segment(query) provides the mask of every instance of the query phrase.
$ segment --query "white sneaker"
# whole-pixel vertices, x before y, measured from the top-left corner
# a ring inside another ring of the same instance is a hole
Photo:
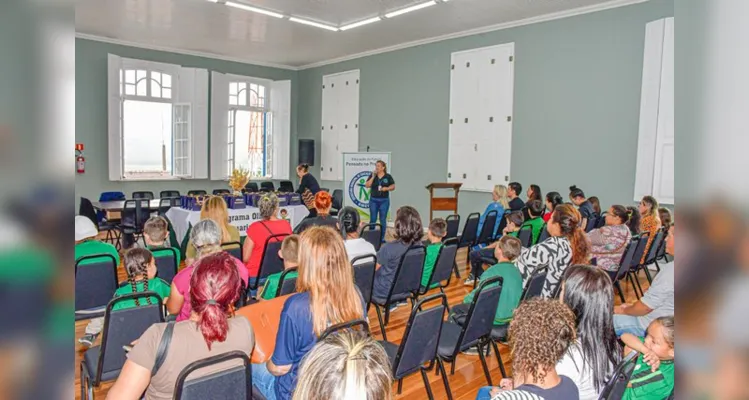
[[[473,276],[474,275],[469,275],[467,279],[465,279],[464,284],[466,286],[472,286],[475,284],[476,280]]]

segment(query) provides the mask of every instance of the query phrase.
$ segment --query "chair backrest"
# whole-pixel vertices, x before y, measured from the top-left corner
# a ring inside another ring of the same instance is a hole
[[[425,248],[421,242],[418,242],[410,246],[402,256],[398,266],[389,293],[388,302],[393,294],[419,293],[425,256]]]
[[[545,266],[537,268],[532,272],[527,284],[523,292],[521,299],[526,300],[536,297],[538,297],[542,295],[544,285],[547,277],[548,271],[548,267]]]
[[[260,183],[260,189],[263,190],[271,191],[275,191],[275,187],[272,181],[264,181]]]
[[[513,211],[509,209],[506,209],[503,215],[499,216],[500,218],[499,224],[497,228],[496,236],[494,237],[498,237],[502,235],[502,233],[507,225],[507,219],[506,217]]]
[[[150,191],[136,191],[132,193],[132,199],[147,199],[149,200],[154,199],[154,193]]]
[[[497,210],[490,210],[485,217],[484,220],[481,231],[478,236],[475,244],[486,244],[490,243],[493,239],[495,235],[494,229],[496,224],[497,218],[499,218]],[[464,235],[466,233],[464,229]]]
[[[521,243],[523,247],[527,248],[532,247],[533,243],[532,227],[528,226],[523,226],[518,232],[518,236],[517,236]]]
[[[373,290],[377,260],[376,255],[371,254],[369,255],[363,255],[355,258],[350,262],[353,266],[354,280],[366,304],[369,305]],[[360,263],[357,261],[370,259],[369,261]]]
[[[94,207],[91,201],[84,197],[80,198],[79,210],[78,214],[84,216],[88,218],[93,222],[95,226],[98,226],[98,218]]]
[[[152,250],[157,268],[157,276],[163,280],[170,284],[178,271],[178,254],[177,250],[171,247],[164,247],[166,248],[154,249]]]
[[[212,192],[213,195],[227,195],[231,193],[232,192],[228,189],[214,189]]]
[[[203,196],[207,194],[208,193],[204,190],[189,190],[187,194],[189,196]]]
[[[278,297],[294,293],[296,292],[296,287],[297,277],[289,277],[288,275],[293,272],[297,272],[297,267],[293,267],[284,270],[279,279],[277,290],[274,297]]]
[[[259,191],[258,184],[255,182],[248,182],[245,186],[245,191],[249,193],[256,193]]]
[[[252,376],[249,357],[243,351],[232,351],[193,362],[185,367],[179,375],[175,384],[174,399],[179,400],[226,399],[239,399],[252,400]],[[187,381],[189,375],[196,370],[233,360],[240,360],[242,365],[229,368],[198,378]]]
[[[335,189],[332,194],[332,208],[338,210],[342,209],[343,195],[343,191],[340,189]]]
[[[227,242],[220,244],[223,250],[241,261],[243,260],[242,255],[243,257],[242,250],[242,244],[237,241],[232,242]]]
[[[602,218],[599,214],[594,214],[590,216],[590,217],[587,221],[585,229],[585,232],[589,232],[596,228],[598,224],[600,219]]]
[[[84,310],[106,306],[113,296],[118,287],[117,276],[117,263],[113,255],[109,254],[98,254],[82,257],[76,260],[75,267],[75,311]]]
[[[164,312],[163,299],[155,292],[148,291],[128,294],[112,299],[107,305],[104,318],[104,325],[102,331],[102,339],[98,361],[97,376],[93,378],[96,383],[100,382],[102,374],[121,370],[126,359],[126,353],[122,346],[130,345],[132,341],[139,339],[144,332],[153,324],[164,322]],[[132,301],[136,299],[140,302],[140,306],[116,310],[112,310],[116,304],[126,301]],[[151,305],[147,304],[150,298]]]
[[[654,263],[657,259],[660,248],[664,243],[665,233],[663,229],[659,229],[654,239],[653,240],[645,258],[645,262],[644,265],[649,265]]]
[[[639,237],[638,242],[637,248],[631,261],[630,266],[632,268],[636,268],[640,263],[647,247],[647,243],[649,238],[649,232],[642,232]]]
[[[337,324],[329,326],[325,331],[323,331],[317,341],[321,341],[323,340],[332,334],[345,330],[352,329],[357,326],[361,327],[361,331],[366,333],[370,337],[370,332],[369,325],[366,320],[362,319],[356,319],[351,321]]]
[[[142,229],[149,217],[148,209],[149,205],[149,200],[145,198],[141,198],[139,199],[131,199],[125,201],[121,215],[121,224],[125,227],[133,229]]]
[[[382,227],[379,223],[370,224],[364,225],[361,229],[359,233],[361,238],[362,238],[374,246],[375,250],[378,252],[381,246],[382,234]]]
[[[619,266],[615,280],[619,280],[625,277],[631,266],[639,243],[639,239],[634,239],[630,240],[620,260]]]
[[[599,216],[596,227],[594,228],[601,228],[606,225],[606,216],[607,212],[604,212]]]
[[[259,269],[257,278],[254,283],[249,285],[249,289],[256,290],[260,280],[272,274],[284,271],[283,259],[280,258],[278,254],[282,244],[283,239],[290,234],[281,233],[269,236],[264,245],[264,250],[263,255]]]
[[[423,364],[433,361],[436,357],[445,313],[448,308],[447,297],[442,292],[423,298],[416,302],[412,310],[402,339],[397,351],[393,364],[394,379],[399,379],[421,368]],[[439,304],[428,309],[424,307],[427,303],[439,302]]]
[[[470,305],[460,336],[453,354],[456,354],[464,349],[470,344],[474,343],[481,338],[489,336],[491,332],[502,289],[503,277],[496,276],[482,281]]]
[[[613,374],[603,387],[599,396],[599,400],[618,400],[622,399],[624,393],[628,383],[633,373],[636,363],[638,352],[633,351],[625,357],[615,369]]]
[[[547,225],[548,224],[544,223],[539,234],[539,235],[538,239],[536,243],[540,243],[544,241],[550,237],[550,235],[547,229]]]
[[[158,214],[160,216],[165,216],[168,210],[173,206],[174,206],[174,198],[168,197],[162,197],[159,199]]]
[[[446,234],[445,239],[457,238],[459,230],[460,220],[460,215],[456,214],[451,214],[446,219]]]
[[[440,249],[439,253],[436,260],[427,286],[423,288],[420,294],[425,294],[434,283],[439,283],[443,281],[449,281],[452,275],[453,267],[454,266],[458,248],[458,239],[454,237],[445,241]]]
[[[284,181],[280,181],[279,184],[279,191],[282,192],[290,193],[294,192],[293,182],[286,180]]]
[[[477,238],[477,231],[480,220],[480,214],[476,212],[468,215],[458,244],[459,248],[468,247],[473,246]]]
[[[181,195],[179,191],[177,190],[162,190],[164,191],[160,191],[159,197],[161,198],[165,198],[180,197]]]

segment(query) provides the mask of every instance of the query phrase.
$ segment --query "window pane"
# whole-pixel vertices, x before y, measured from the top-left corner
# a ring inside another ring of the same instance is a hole
[[[147,71],[145,70],[137,70],[137,74],[136,76],[137,80],[140,80],[146,78],[147,74]]]
[[[136,86],[136,94],[139,96],[147,96],[147,80],[145,79],[141,79],[143,80],[139,80]]]
[[[237,87],[237,83],[235,82],[231,82],[229,86],[229,92],[230,96],[236,96],[238,88]]]
[[[151,78],[159,84],[161,83],[161,74],[158,72],[151,71]]]
[[[258,94],[255,90],[251,89],[250,92],[250,106],[258,106]]]
[[[125,86],[125,94],[128,95],[135,95],[135,85],[127,84]]]
[[[259,90],[258,90],[260,99],[264,99],[265,97],[265,87],[261,85],[259,85]]]
[[[170,88],[164,88],[162,91],[162,98],[169,99],[172,97],[171,90]]]
[[[242,82],[238,83],[238,93],[244,91],[242,90],[246,90],[246,83]]]
[[[126,83],[135,84],[136,79],[135,78],[135,70],[126,70],[125,73],[125,81]]]
[[[159,84],[156,80],[152,79],[151,82],[151,96],[154,97],[160,98],[161,96],[161,88]]]
[[[246,91],[242,91],[238,98],[238,105],[243,106],[247,105]]]
[[[232,105],[237,105],[237,97],[235,96],[230,96],[229,100],[229,104]]]
[[[162,83],[162,88],[170,88],[172,87],[171,80],[171,75],[167,74],[162,74],[162,80],[161,85]]]
[[[172,108],[171,104],[126,100],[123,106],[123,150],[125,175],[134,178],[157,178],[171,175],[172,169]],[[128,85],[134,89],[135,85]]]

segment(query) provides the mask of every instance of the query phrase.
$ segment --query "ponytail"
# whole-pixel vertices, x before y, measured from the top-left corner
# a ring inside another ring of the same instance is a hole
[[[228,315],[233,304],[240,296],[241,281],[234,259],[227,252],[220,252],[201,259],[196,266],[190,281],[190,302],[192,309],[200,318],[198,323],[200,331],[210,351],[213,342],[222,342],[226,340],[228,333]]]
[[[587,264],[589,260],[590,244],[586,235],[580,225],[582,219],[579,211],[569,204],[563,204],[556,207],[552,216],[552,221],[560,226],[561,233],[569,240],[572,250],[572,265],[577,264]]]
[[[568,236],[572,250],[572,258],[571,265],[583,264],[584,265],[589,263],[589,256],[590,244],[586,235],[582,228],[576,227],[569,237]]]
[[[199,327],[209,350],[211,349],[212,342],[216,341],[221,342],[225,341],[228,334],[228,320],[227,316],[228,310],[221,306],[214,300],[208,300],[199,312],[201,316]]]

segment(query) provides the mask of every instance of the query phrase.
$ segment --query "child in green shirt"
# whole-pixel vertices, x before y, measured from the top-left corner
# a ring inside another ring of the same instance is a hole
[[[445,219],[441,218],[436,218],[431,221],[427,232],[428,244],[426,247],[426,251],[422,277],[421,282],[421,287],[424,288],[429,284],[436,261],[442,247],[442,240],[445,236],[447,227]],[[440,282],[436,282],[428,288],[431,289],[439,286]]]
[[[285,236],[278,254],[284,263],[284,269],[288,270],[292,268],[297,269],[298,263],[299,235],[294,234],[294,235]],[[270,300],[276,297],[276,294],[281,276],[283,272],[279,272],[274,274],[269,275],[264,285],[261,296],[261,300]],[[298,276],[297,271],[287,273],[285,279],[292,279]]]
[[[170,286],[161,279],[156,277],[157,267],[156,269],[155,259],[150,251],[146,249],[134,248],[124,254],[124,265],[128,275],[128,279],[127,283],[122,285],[115,291],[114,298],[133,293],[138,293],[150,291],[158,294],[164,303],[170,294]],[[91,319],[85,330],[85,334],[78,342],[90,346],[102,330],[104,323],[104,317]],[[157,297],[149,297],[145,299],[134,299],[122,301],[115,304],[112,309],[113,311],[153,304],[157,301]]]
[[[527,208],[530,218],[522,224],[521,229],[525,227],[530,227],[532,231],[532,244],[536,244],[544,224],[542,216],[544,208],[543,203],[539,200],[533,200],[528,203],[528,208]]]
[[[522,211],[513,211],[505,216],[507,222],[505,227],[503,230],[503,236],[508,235],[512,237],[518,237],[518,232],[520,229],[524,222],[524,217]]]
[[[165,249],[172,248],[168,243],[169,227],[167,220],[163,217],[159,216],[155,216],[148,219],[144,226],[144,239],[148,249],[151,251],[156,258],[162,255],[174,256],[172,251],[165,251]],[[181,261],[180,253],[180,249],[174,249],[176,252],[176,265],[178,269]]]
[[[623,333],[620,339],[626,344],[625,354],[633,350],[640,352],[634,370],[624,394],[623,400],[643,399],[648,400],[661,400],[666,398],[674,391],[674,316],[668,317],[660,317],[651,322],[647,330],[647,335],[644,339],[628,333]]]
[[[104,254],[109,254],[113,256],[117,265],[119,265],[120,261],[119,255],[115,247],[111,244],[96,240],[98,233],[98,229],[88,217],[77,215],[75,218],[75,261],[85,256]],[[83,265],[99,262],[95,259],[89,259],[82,262]]]

